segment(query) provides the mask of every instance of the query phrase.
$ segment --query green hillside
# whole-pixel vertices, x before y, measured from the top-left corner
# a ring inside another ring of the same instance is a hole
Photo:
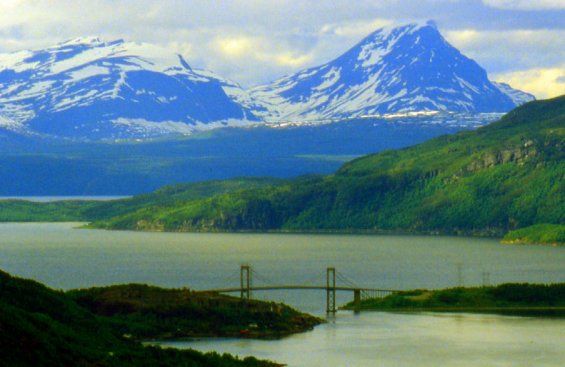
[[[545,244],[556,245],[565,244],[565,225],[547,224],[536,224],[531,226],[510,231],[504,237],[502,241],[503,243],[512,244]]]
[[[187,290],[171,290],[141,285],[128,285],[63,292],[50,289],[34,281],[18,278],[0,271],[0,361],[2,366],[95,366],[99,367],[126,366],[188,366],[192,367],[217,366],[278,366],[273,363],[247,358],[241,360],[226,354],[209,353],[205,354],[190,350],[163,349],[158,347],[145,346],[138,340],[190,336],[211,336],[234,335],[252,324],[254,328],[249,336],[276,336],[307,330],[320,323],[319,319],[298,312],[287,306],[258,301],[243,302],[238,298],[209,294],[196,294]]]
[[[167,289],[141,284],[129,284],[68,291],[67,295],[79,304],[95,314],[103,316],[110,316],[121,334],[127,334],[136,339],[148,340],[189,338],[196,337],[240,337],[275,338],[311,330],[315,326],[321,323],[321,319],[300,312],[282,304],[255,300],[241,300],[240,298],[218,294],[194,292],[187,289]]]
[[[363,157],[346,164],[333,176],[304,178],[275,186],[239,191],[191,201],[163,208],[145,208],[93,224],[100,228],[177,231],[235,231],[239,230],[312,231],[397,231],[407,232],[500,235],[510,230],[541,223],[565,224],[565,95],[554,99],[531,102],[510,112],[499,121],[479,129],[436,138],[419,145],[399,150],[393,150]]]
[[[226,180],[219,180],[181,184],[166,186],[150,193],[135,196],[131,198],[108,201],[90,201],[70,200],[40,203],[23,200],[0,200],[0,222],[50,222],[73,221],[91,221],[110,218],[134,211],[138,209],[155,206],[162,210],[169,207],[175,207],[192,200],[213,196],[220,193],[226,193],[246,189],[259,188],[284,182],[282,179],[257,177],[248,178],[243,177]]]
[[[507,283],[496,286],[470,287],[461,287],[437,290],[416,290],[400,292],[381,298],[371,298],[363,300],[358,304],[352,303],[345,305],[343,309],[400,311],[423,310],[445,312],[479,312],[521,314],[528,315],[565,316],[565,283],[547,284],[525,284]]]

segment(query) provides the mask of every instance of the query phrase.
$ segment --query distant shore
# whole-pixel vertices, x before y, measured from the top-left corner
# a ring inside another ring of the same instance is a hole
[[[438,290],[415,290],[396,293],[383,298],[370,298],[357,303],[351,302],[341,308],[347,310],[365,310],[407,312],[420,312],[424,311],[439,312],[497,313],[504,314],[536,316],[554,316],[565,317],[565,283],[549,284],[526,284],[509,283],[496,286],[472,287],[460,287]]]

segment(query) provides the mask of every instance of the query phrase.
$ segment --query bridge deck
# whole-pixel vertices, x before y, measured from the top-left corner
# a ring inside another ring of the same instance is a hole
[[[382,289],[373,288],[351,287],[338,286],[334,287],[320,286],[294,285],[282,285],[278,286],[257,286],[248,288],[251,291],[257,291],[280,290],[326,290],[347,291],[355,291],[355,290],[371,292],[387,292],[392,293],[401,292],[400,290]],[[195,292],[202,293],[223,293],[242,292],[242,287],[234,287],[232,288],[222,288],[206,290],[199,290]],[[244,287],[243,290],[248,290]]]

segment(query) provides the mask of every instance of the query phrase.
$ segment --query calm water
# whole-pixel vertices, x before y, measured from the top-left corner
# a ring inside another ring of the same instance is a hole
[[[52,287],[64,289],[121,283],[139,282],[171,287],[189,287],[195,289],[235,286],[239,283],[239,266],[246,262],[254,267],[254,284],[324,284],[326,267],[334,265],[342,276],[361,286],[398,289],[429,288],[508,282],[565,282],[565,248],[534,246],[504,246],[492,239],[409,236],[304,235],[262,234],[187,234],[120,232],[72,229],[80,224],[0,224],[0,268],[13,274],[38,280]],[[254,355],[288,363],[293,366],[563,366],[565,359],[565,320],[505,317],[488,315],[457,315],[368,313],[356,314],[339,313],[335,320],[311,332],[276,341],[218,340],[174,344],[174,346],[231,352],[241,355]],[[289,303],[310,313],[323,314],[325,295],[322,291],[255,293],[256,297]],[[349,302],[351,294],[338,294],[338,303]]]
[[[242,357],[252,355],[265,359],[276,360],[294,367],[302,366],[347,367],[382,367],[416,366],[435,367],[439,366],[476,367],[563,366],[565,362],[565,320],[542,319],[466,314],[396,314],[375,312],[356,315],[349,313],[338,313],[334,322],[318,327],[312,332],[293,336],[282,340],[268,341],[225,339],[190,342],[168,342],[161,345],[179,348],[191,348],[203,351],[216,351],[227,352]]]
[[[14,199],[18,200],[22,200],[34,202],[51,202],[72,200],[95,201],[107,201],[128,198],[132,196],[0,196],[0,200],[12,200]]]

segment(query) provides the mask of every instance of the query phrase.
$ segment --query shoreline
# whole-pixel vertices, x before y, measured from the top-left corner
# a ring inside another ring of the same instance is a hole
[[[565,318],[565,307],[425,307],[403,308],[378,309],[362,308],[357,310],[353,307],[344,306],[339,310],[361,312],[384,312],[391,313],[412,314],[425,313],[429,312],[434,313],[457,313],[480,314],[487,314],[511,316],[552,317]]]
[[[504,235],[478,232],[465,232],[417,231],[368,230],[271,230],[266,230],[262,231],[252,230],[237,230],[233,231],[221,230],[195,230],[191,231],[177,230],[150,229],[107,228],[100,226],[92,226],[93,222],[85,221],[66,220],[58,221],[28,221],[16,220],[14,221],[0,221],[0,225],[5,224],[75,224],[78,226],[72,229],[99,230],[121,232],[150,233],[176,233],[199,234],[254,234],[311,235],[333,235],[338,236],[342,235],[361,236],[422,236],[433,237],[476,238],[497,240],[500,244],[513,246],[522,245],[526,245],[556,247],[564,247],[565,243],[555,242],[543,243],[545,242],[529,242],[521,240],[504,240]]]
[[[547,284],[515,283],[505,283],[493,286],[457,287],[432,290],[418,289],[396,292],[381,298],[369,298],[362,300],[358,299],[343,306],[339,309],[359,311],[417,312],[464,313],[487,313],[532,316],[550,316],[565,317],[565,282]]]

